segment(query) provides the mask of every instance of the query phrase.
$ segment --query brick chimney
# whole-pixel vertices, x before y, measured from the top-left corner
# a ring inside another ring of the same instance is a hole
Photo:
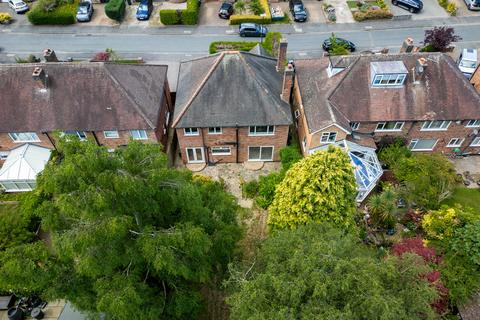
[[[409,38],[406,38],[402,44],[401,48],[400,49],[400,53],[411,53],[414,49],[414,41],[412,38],[408,37]]]
[[[276,69],[279,72],[283,72],[285,69],[286,62],[287,56],[287,51],[288,43],[287,39],[282,38],[280,41],[278,53]]]
[[[48,76],[45,72],[41,67],[35,67],[35,68],[32,74],[32,78],[36,84],[38,88],[42,89],[46,89],[48,85]]]
[[[289,62],[284,72],[283,83],[282,90],[281,99],[288,103],[290,103],[293,87],[295,75],[295,70],[294,66],[293,61]]]
[[[43,51],[43,55],[46,62],[59,62],[59,60],[57,58],[55,53],[52,49],[48,48]]]
[[[416,62],[415,68],[415,72],[417,77],[421,77],[424,73],[427,66],[427,59],[423,58],[419,58]]]

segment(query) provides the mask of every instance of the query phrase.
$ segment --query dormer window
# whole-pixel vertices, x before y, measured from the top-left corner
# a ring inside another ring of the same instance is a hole
[[[378,61],[374,62],[371,62],[370,66],[371,82],[374,87],[402,86],[404,83],[408,73],[408,71],[402,61]]]

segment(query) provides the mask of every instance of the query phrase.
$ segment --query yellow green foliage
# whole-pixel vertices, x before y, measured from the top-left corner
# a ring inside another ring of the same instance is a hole
[[[474,222],[479,220],[479,218],[476,214],[464,209],[460,206],[452,207],[443,206],[438,210],[430,211],[422,217],[422,228],[424,229],[425,235],[428,240],[446,240],[450,238],[454,235],[455,230],[470,222]]]
[[[0,12],[0,24],[6,24],[10,22],[12,18],[10,14],[6,12]]]
[[[324,222],[331,222],[340,227],[351,228],[354,224],[353,218],[356,208],[355,200],[356,190],[356,184],[351,163],[348,155],[338,148],[332,146],[327,150],[316,153],[296,163],[288,170],[284,179],[277,187],[274,199],[269,211],[268,223],[271,227],[280,229],[291,228],[311,222],[319,223]]]

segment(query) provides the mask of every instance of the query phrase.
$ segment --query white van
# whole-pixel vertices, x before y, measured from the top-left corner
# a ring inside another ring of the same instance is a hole
[[[457,62],[460,70],[469,80],[470,78],[474,72],[478,64],[477,59],[478,61],[477,50],[475,49],[463,49],[462,52],[459,57]]]

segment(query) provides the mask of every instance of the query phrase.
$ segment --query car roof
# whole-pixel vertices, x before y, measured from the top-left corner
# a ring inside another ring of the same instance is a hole
[[[462,59],[477,61],[477,50],[475,49],[467,48],[462,50]]]
[[[254,23],[243,23],[239,26],[242,28],[254,28],[258,25]]]
[[[13,0],[11,1],[15,4],[16,3],[21,3],[25,1],[22,0]]]

